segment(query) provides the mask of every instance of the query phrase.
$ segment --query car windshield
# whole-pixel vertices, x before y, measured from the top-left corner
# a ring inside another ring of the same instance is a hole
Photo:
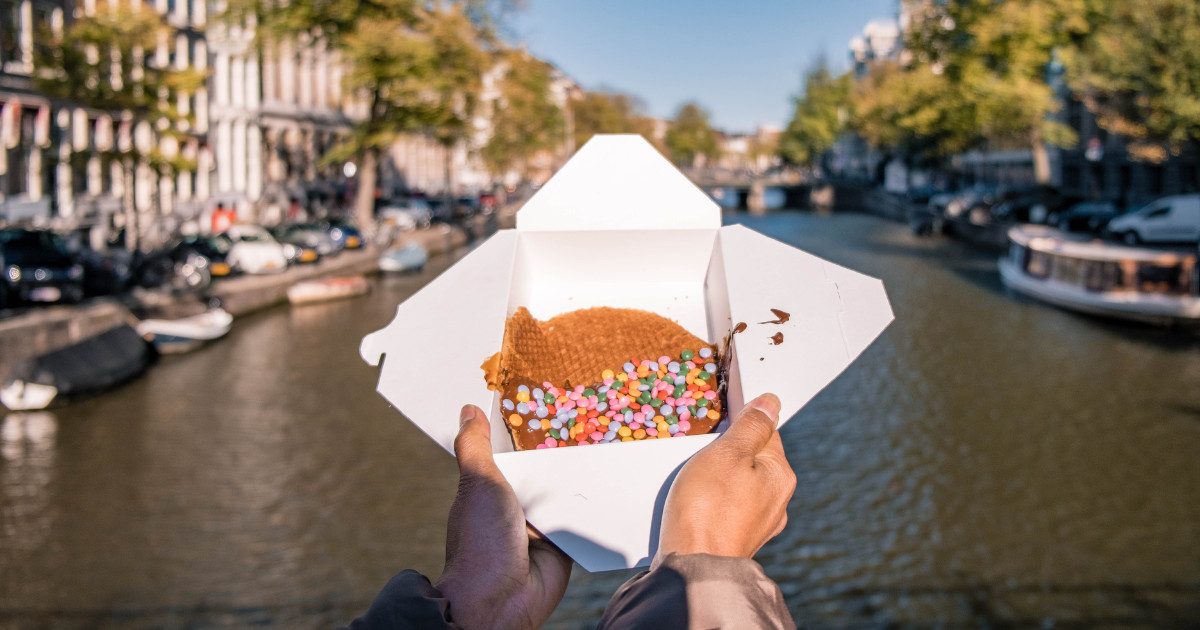
[[[5,263],[18,265],[27,264],[65,264],[69,263],[69,257],[61,240],[56,235],[49,233],[29,233],[11,237],[3,242],[2,249]]]
[[[237,236],[238,240],[243,242],[258,243],[271,243],[273,240],[267,232],[261,231],[247,230],[249,231],[240,231]]]

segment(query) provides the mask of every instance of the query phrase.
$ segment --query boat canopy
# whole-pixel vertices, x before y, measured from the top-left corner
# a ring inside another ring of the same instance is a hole
[[[1169,266],[1179,264],[1197,257],[1196,250],[1179,250],[1153,249],[1125,246],[1079,235],[1066,233],[1050,227],[1037,225],[1017,225],[1009,229],[1008,236],[1011,242],[1028,248],[1032,250],[1060,256],[1099,261],[1131,261]]]

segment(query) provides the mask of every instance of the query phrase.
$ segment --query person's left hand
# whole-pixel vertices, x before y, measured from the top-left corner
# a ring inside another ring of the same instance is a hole
[[[437,587],[450,603],[450,618],[465,628],[536,628],[546,621],[564,594],[572,566],[570,559],[529,525],[512,489],[496,465],[491,451],[490,428],[486,415],[477,407],[469,405],[462,408],[459,432],[454,444],[460,472],[458,492],[449,514],[446,566]]]

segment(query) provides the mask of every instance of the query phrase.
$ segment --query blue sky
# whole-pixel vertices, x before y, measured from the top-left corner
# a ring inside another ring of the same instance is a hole
[[[640,97],[652,116],[670,118],[685,101],[694,100],[710,112],[714,126],[728,131],[749,132],[761,124],[784,126],[792,114],[791,98],[800,92],[802,74],[823,53],[838,72],[848,67],[848,42],[870,19],[895,17],[898,0],[747,0],[743,3],[717,0],[526,0],[526,8],[512,19],[511,27],[517,40],[525,43],[530,51],[558,66],[586,89],[611,88]]]

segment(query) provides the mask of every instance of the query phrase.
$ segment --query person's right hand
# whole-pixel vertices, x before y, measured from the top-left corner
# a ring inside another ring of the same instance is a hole
[[[681,469],[668,493],[662,519],[659,546],[652,566],[656,568],[667,555],[673,553],[688,554],[701,553],[719,556],[751,557],[770,539],[782,531],[787,521],[786,506],[796,486],[796,478],[786,459],[777,429],[780,402],[774,394],[765,394],[750,401],[733,420],[729,429],[688,461]]]

